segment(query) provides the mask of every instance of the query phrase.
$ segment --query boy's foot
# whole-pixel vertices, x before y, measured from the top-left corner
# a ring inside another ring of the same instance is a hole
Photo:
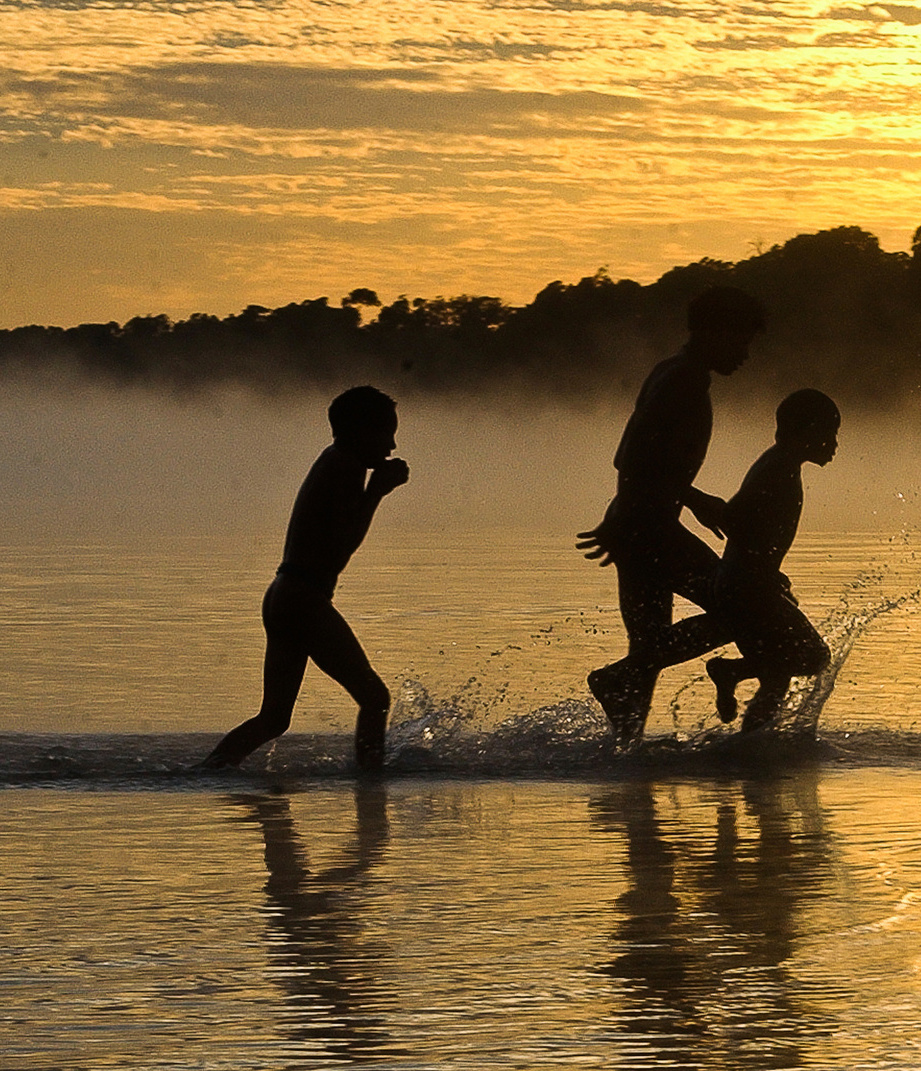
[[[358,769],[363,773],[379,773],[384,768],[386,748],[386,713],[362,711],[359,712],[355,736],[355,756]]]
[[[733,660],[720,657],[716,657],[706,662],[706,671],[716,689],[716,710],[722,722],[728,724],[735,720],[738,715],[738,702],[735,695],[737,681],[734,671]]]
[[[635,708],[640,682],[635,666],[627,658],[592,671],[586,680],[592,694],[602,707],[611,725],[615,743],[618,748],[626,748],[641,738],[645,719],[638,714]]]
[[[763,696],[757,692],[748,704],[741,725],[741,732],[750,732],[769,726],[779,712],[781,700],[774,695]]]

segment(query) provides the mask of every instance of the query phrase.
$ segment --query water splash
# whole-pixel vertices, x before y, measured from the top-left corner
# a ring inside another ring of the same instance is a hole
[[[797,678],[793,682],[785,700],[779,724],[782,730],[815,735],[823,709],[833,690],[839,674],[858,639],[882,616],[912,606],[917,606],[921,597],[921,588],[916,588],[896,596],[883,596],[865,606],[855,609],[852,604],[856,595],[866,588],[867,577],[861,576],[843,593],[838,605],[821,624],[820,631],[831,649],[831,659],[825,670],[813,678]]]
[[[772,732],[803,738],[816,738],[823,710],[856,643],[879,619],[891,613],[916,606],[921,602],[921,588],[914,588],[895,595],[871,594],[891,579],[887,565],[877,564],[850,582],[833,609],[817,627],[830,648],[831,658],[825,670],[815,677],[793,678]],[[737,733],[737,723],[728,727],[715,727],[713,723],[715,708],[713,686],[704,672],[693,675],[679,687],[669,702],[668,711],[675,739],[692,748],[705,748],[729,734]]]
[[[473,710],[459,708],[456,696],[447,703],[435,702],[418,680],[403,681],[394,707],[388,747],[394,766],[404,769],[465,769],[475,773],[485,773],[569,769],[611,749],[605,718],[592,704],[582,700],[568,699],[510,716],[488,729]]]

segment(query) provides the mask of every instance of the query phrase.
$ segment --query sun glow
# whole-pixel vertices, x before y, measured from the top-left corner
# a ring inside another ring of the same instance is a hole
[[[921,169],[919,91],[921,8],[907,5],[830,9],[823,4],[795,3],[782,6],[613,4],[580,0],[453,0],[419,7],[407,0],[332,5],[289,0],[267,8],[256,4],[25,4],[0,8],[2,192],[5,324],[121,318],[152,308],[178,317],[199,309],[223,314],[255,301],[270,305],[371,285],[383,295],[477,292],[525,302],[552,278],[575,279],[606,263],[613,274],[649,282],[669,266],[706,256],[741,260],[753,241],[780,243],[798,231],[852,223],[869,229],[891,248],[906,248],[915,227]],[[162,308],[137,266],[149,229],[154,215],[172,305]],[[101,228],[110,234],[96,245],[93,291],[59,281],[85,277],[87,254],[61,256]],[[184,255],[191,235],[200,255]]]

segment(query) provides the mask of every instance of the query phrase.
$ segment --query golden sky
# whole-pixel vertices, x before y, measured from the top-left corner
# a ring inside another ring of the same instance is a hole
[[[226,315],[254,302],[271,307],[324,295],[334,302],[357,286],[374,288],[382,297],[490,294],[522,304],[554,278],[569,283],[606,265],[612,276],[650,282],[670,266],[707,256],[736,260],[799,232],[846,224],[872,230],[888,250],[908,249],[921,213],[921,5],[697,0],[343,0],[139,0],[0,0],[0,326],[128,318],[149,313]]]

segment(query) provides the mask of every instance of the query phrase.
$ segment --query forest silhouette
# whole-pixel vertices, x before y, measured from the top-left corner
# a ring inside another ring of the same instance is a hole
[[[369,381],[399,393],[454,394],[514,387],[575,401],[634,392],[653,362],[679,345],[684,336],[687,301],[711,285],[737,285],[762,300],[769,312],[768,331],[758,343],[748,382],[756,389],[787,390],[804,382],[862,406],[888,408],[921,392],[921,226],[915,231],[910,252],[884,252],[875,236],[853,225],[798,236],[735,263],[707,258],[670,270],[649,286],[613,277],[603,268],[573,284],[551,281],[527,306],[508,306],[499,297],[406,298],[383,306],[374,291],[358,286],[336,306],[323,296],[273,309],[252,305],[223,319],[199,312],[175,323],[165,315],[140,315],[124,323],[86,323],[70,328],[32,325],[0,331],[0,367],[6,372],[57,376],[66,371],[110,384],[144,386],[175,392],[200,391],[217,385],[241,385],[263,394],[293,393]]]

